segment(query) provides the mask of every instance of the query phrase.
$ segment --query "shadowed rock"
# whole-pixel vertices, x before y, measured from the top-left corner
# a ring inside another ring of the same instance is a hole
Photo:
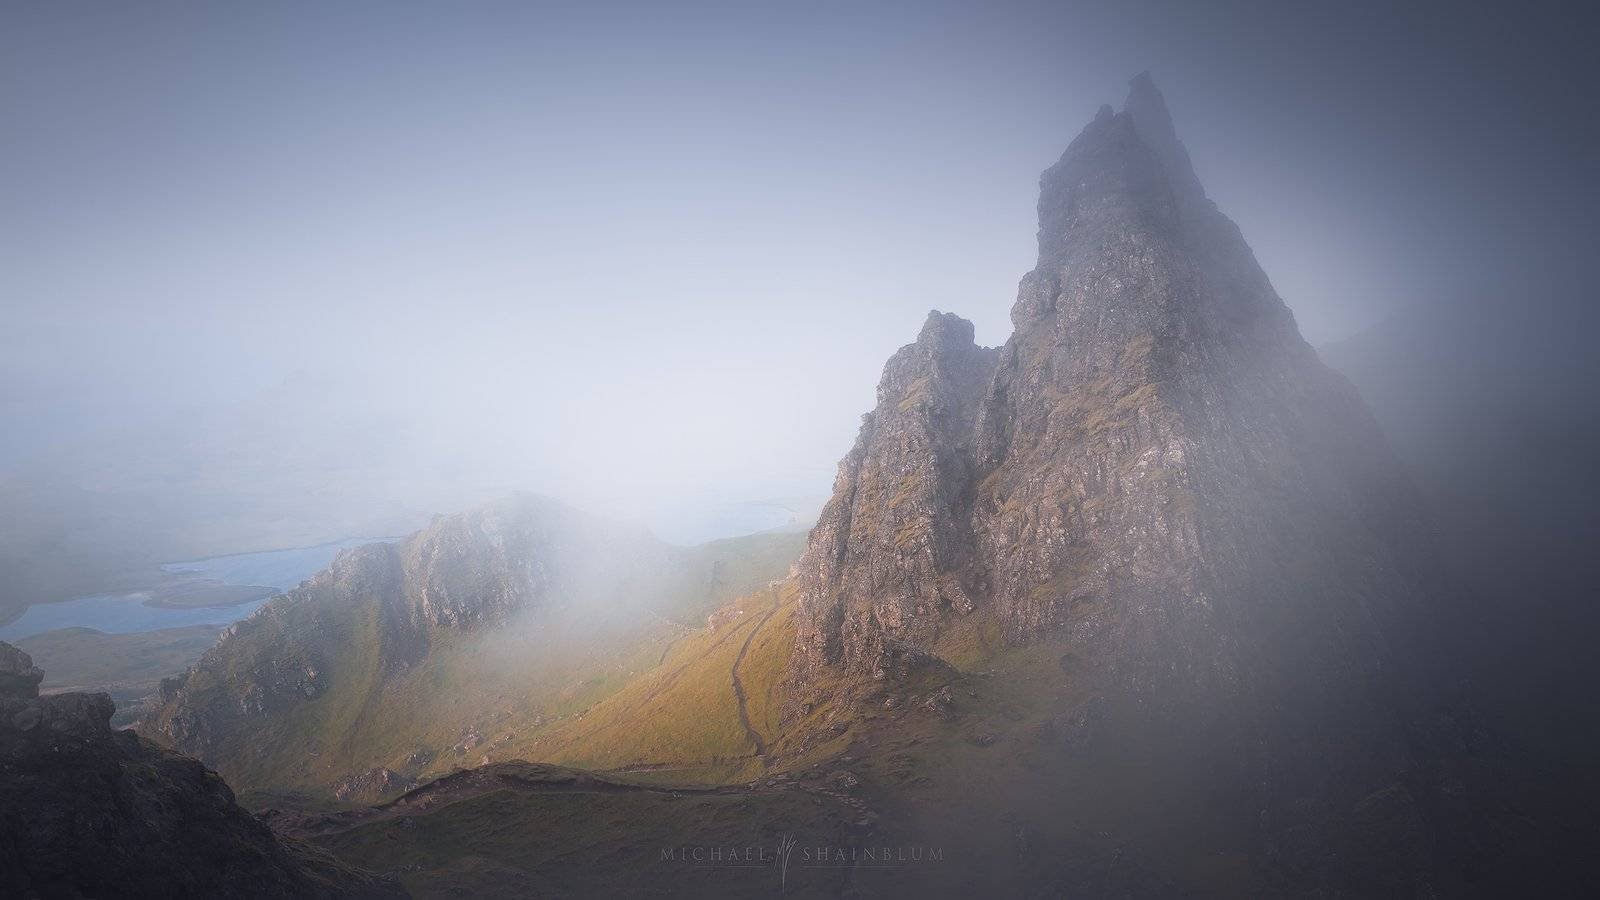
[[[384,897],[405,895],[396,885],[341,863],[324,852],[298,842],[279,840],[264,824],[238,806],[227,784],[197,761],[165,750],[127,731],[113,731],[108,723],[116,707],[106,694],[69,693],[36,697],[40,674],[26,654],[0,642],[0,662],[5,674],[28,685],[17,691],[11,681],[0,701],[0,896],[135,896]]]
[[[38,687],[43,677],[43,672],[33,665],[31,657],[26,653],[8,643],[0,642],[0,698],[30,698],[38,696]]]

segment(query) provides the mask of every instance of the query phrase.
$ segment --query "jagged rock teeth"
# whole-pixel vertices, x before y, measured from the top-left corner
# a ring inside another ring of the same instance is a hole
[[[972,323],[951,314],[933,311],[915,342],[898,351],[886,366],[878,388],[878,407],[866,417],[854,449],[840,464],[834,495],[813,531],[797,570],[804,593],[799,638],[801,666],[845,664],[877,675],[891,670],[898,648],[931,641],[949,614],[973,609],[966,587],[955,576],[962,568],[971,539],[965,507],[973,493],[971,442],[980,402],[997,360],[997,351],[975,345]]]

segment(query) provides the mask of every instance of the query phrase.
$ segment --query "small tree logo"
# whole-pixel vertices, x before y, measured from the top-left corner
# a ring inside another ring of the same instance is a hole
[[[791,834],[785,833],[780,837],[777,847],[777,860],[780,871],[780,894],[786,892],[786,877],[790,856],[797,843]]]

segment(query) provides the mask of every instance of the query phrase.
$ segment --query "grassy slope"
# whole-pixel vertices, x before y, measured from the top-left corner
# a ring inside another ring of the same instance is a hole
[[[581,716],[552,725],[512,748],[519,757],[602,771],[624,772],[637,779],[676,784],[732,784],[752,781],[766,773],[796,770],[839,752],[848,743],[848,731],[828,731],[836,721],[848,724],[849,712],[844,704],[824,704],[786,729],[780,726],[781,692],[795,638],[796,587],[790,581],[731,603],[714,618],[714,624],[677,642],[656,667],[640,676]],[[745,716],[741,716],[734,682],[735,668],[746,696]]]
[[[368,694],[365,701],[305,704],[318,718],[284,726],[342,738],[323,747],[307,787],[374,757],[399,769],[402,756],[419,745],[446,746],[470,726],[483,738],[470,752],[443,754],[424,774],[519,758],[611,771],[636,783],[663,785],[662,792],[550,794],[495,790],[409,819],[376,821],[324,837],[321,842],[356,863],[399,872],[418,895],[604,890],[690,894],[707,889],[706,875],[659,866],[658,846],[721,840],[765,840],[774,821],[808,841],[838,822],[807,818],[798,797],[833,798],[844,772],[860,782],[848,791],[873,814],[869,834],[854,834],[850,841],[942,846],[951,864],[903,871],[873,888],[871,871],[853,875],[862,889],[1008,892],[1046,884],[1079,894],[1138,887],[1155,893],[1177,885],[1201,895],[1251,888],[1239,832],[1225,829],[1198,835],[1162,823],[1195,821],[1194,804],[1205,803],[1204,786],[1173,784],[1150,759],[1084,757],[1060,739],[1062,722],[1090,696],[1064,644],[1006,648],[982,612],[958,624],[936,648],[947,666],[931,665],[900,683],[840,684],[833,700],[780,729],[781,684],[794,640],[795,590],[788,584],[758,591],[729,604],[698,629],[662,624],[581,659],[561,657],[558,646],[506,648],[512,658],[543,660],[544,670],[504,666],[461,647],[438,645],[426,664]],[[341,678],[358,684],[365,670],[360,653],[341,663]],[[954,708],[940,716],[926,701],[948,686]],[[791,778],[798,794],[775,792],[769,777]],[[744,718],[733,685],[736,670],[747,699]],[[759,785],[705,791],[692,785]],[[760,757],[746,720],[768,752]]]
[[[660,663],[581,716],[555,725],[517,749],[525,757],[601,770],[649,768],[671,770],[679,780],[723,782],[738,779],[743,773],[760,771],[754,745],[741,721],[732,681],[733,664],[754,632],[774,625],[767,615],[780,601],[780,591],[768,588],[732,604],[738,611],[717,626],[684,636],[661,657]],[[751,677],[747,691],[764,698],[772,685]],[[786,588],[783,621],[792,616],[793,596]],[[773,666],[765,665],[758,674],[764,679]]]
[[[776,533],[719,541],[684,551],[679,565],[660,580],[652,613],[597,627],[594,622],[539,622],[537,629],[500,629],[483,637],[440,628],[431,633],[429,653],[416,664],[401,668],[386,664],[377,604],[319,603],[264,641],[319,648],[330,690],[311,702],[294,702],[258,720],[258,725],[236,736],[211,762],[241,792],[286,791],[319,794],[335,779],[381,765],[423,779],[498,760],[553,758],[534,753],[537,735],[563,731],[586,721],[588,711],[660,664],[698,657],[706,614],[738,593],[782,575],[803,546],[803,534]],[[738,745],[737,713],[730,697],[704,691],[697,700],[721,711],[707,720],[724,724],[731,718],[737,730],[674,736],[709,755],[744,755],[750,748]],[[420,766],[408,761],[418,750],[433,758]],[[244,680],[248,672],[221,672],[221,680]],[[619,742],[607,758],[623,759]],[[725,677],[732,657],[720,663]],[[737,641],[723,649],[736,653]]]
[[[547,731],[526,756],[594,768],[621,767],[630,777],[668,784],[738,784],[782,771],[803,785],[825,786],[843,770],[861,780],[854,794],[881,817],[872,841],[944,846],[955,865],[899,873],[894,891],[1022,891],[1045,883],[1089,893],[1139,886],[1158,893],[1176,885],[1205,896],[1253,888],[1244,851],[1249,822],[1199,835],[1183,824],[1206,819],[1206,786],[1176,782],[1160,761],[1128,755],[1085,757],[1063,738],[1071,715],[1093,695],[1065,643],[1047,642],[1017,649],[1004,646],[995,623],[981,613],[961,622],[936,648],[948,666],[931,665],[900,684],[839,684],[835,700],[782,731],[778,723],[778,694],[793,642],[794,589],[787,585],[778,594],[779,608],[764,624],[756,615],[760,597],[746,598],[744,614],[682,642],[664,663],[590,711],[584,719]],[[749,698],[748,717],[768,746],[768,757],[758,760],[737,716],[731,681],[732,658],[748,638],[750,646],[738,668]],[[951,688],[952,710],[942,716],[926,704],[940,688]],[[758,794],[746,812],[752,822],[764,815]],[[1064,862],[1053,848],[1073,847],[1074,858]]]
[[[230,733],[221,755],[211,763],[239,790],[269,786],[305,788],[339,776],[350,756],[352,727],[380,681],[380,650],[376,623],[378,611],[372,604],[305,606],[288,617],[291,626],[262,636],[261,640],[272,642],[264,656],[288,657],[289,647],[300,649],[313,640],[325,651],[319,656],[326,661],[325,680],[336,687],[312,702],[292,703],[258,720],[261,724],[248,732]],[[238,658],[228,660],[241,668],[230,667],[214,674],[202,668],[190,677],[189,690],[224,689],[255,677]]]
[[[795,606],[792,585],[785,585],[780,592],[781,604],[772,617],[753,637],[740,666],[740,674],[747,696],[748,718],[752,727],[758,730],[769,744],[777,742],[781,737],[779,714],[782,698],[780,694],[781,683],[786,673],[795,640]]]
[[[883,871],[862,869],[847,877],[863,894],[1006,895],[1051,886],[1067,893],[1090,895],[1133,888],[1158,894],[1177,886],[1202,897],[1253,888],[1237,832],[1194,833],[1181,827],[1204,797],[1203,787],[1171,783],[1148,759],[1083,757],[1059,740],[1062,716],[1089,696],[1062,644],[1047,643],[1016,649],[994,645],[981,614],[947,641],[968,660],[964,667],[929,666],[897,684],[840,684],[837,700],[784,731],[777,723],[778,692],[793,640],[794,591],[787,586],[731,605],[745,611],[676,643],[660,664],[584,714],[544,730],[514,755],[624,771],[632,784],[661,784],[661,792],[636,794],[491,792],[412,817],[371,822],[319,840],[347,860],[397,873],[417,895],[595,892],[693,895],[710,891],[761,891],[776,874],[769,866],[743,874],[684,870],[659,861],[658,847],[710,842],[772,843],[778,830],[794,834],[802,843],[941,847],[945,863]],[[733,660],[749,640],[738,670],[748,696],[748,717],[769,749],[767,759],[756,758],[732,691]],[[841,883],[817,881],[818,871],[798,870],[789,892],[838,891]],[[935,712],[925,701],[947,686],[954,702],[946,715]],[[841,832],[835,801],[850,804],[860,820]],[[860,781],[853,787],[839,787],[844,772]],[[749,783],[744,789],[693,786]]]
[[[781,693],[793,648],[798,590],[792,581],[740,599],[713,616],[713,625],[675,641],[658,663],[582,714],[556,723],[506,747],[511,756],[601,771],[626,772],[634,777],[670,783],[726,784],[748,782],[767,772],[802,770],[844,750],[862,723],[877,719],[872,708],[861,709],[861,696],[871,692],[871,685],[839,684],[835,701],[823,704],[786,729],[780,721]],[[971,670],[988,663],[1000,645],[998,629],[982,617],[974,617],[950,633],[938,649],[957,667]],[[745,715],[741,718],[734,684],[735,667],[746,697]],[[758,756],[757,735],[767,754]]]

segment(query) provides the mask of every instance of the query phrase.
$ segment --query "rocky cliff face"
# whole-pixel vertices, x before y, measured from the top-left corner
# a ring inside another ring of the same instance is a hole
[[[1041,179],[1037,266],[1023,278],[1012,314],[1015,332],[998,352],[970,347],[970,325],[936,314],[918,341],[891,360],[856,447],[842,463],[834,494],[800,564],[803,599],[793,676],[800,697],[828,671],[882,677],[898,653],[939,654],[941,640],[969,616],[986,617],[1012,645],[1052,636],[1071,640],[1075,680],[1173,728],[1180,719],[1238,740],[1238,729],[1273,710],[1363,709],[1374,679],[1393,675],[1417,654],[1414,628],[1436,587],[1424,520],[1410,486],[1352,387],[1318,360],[1232,222],[1205,196],[1155,85],[1141,75],[1120,113],[1105,106]]]
[[[491,627],[533,608],[571,602],[609,590],[618,576],[638,566],[641,560],[661,560],[668,550],[642,529],[611,526],[582,515],[558,503],[532,496],[446,517],[394,548],[397,576],[407,620],[418,630],[433,626],[467,629]]]
[[[797,639],[805,650],[804,665],[835,664],[880,674],[897,647],[929,644],[947,618],[972,612],[975,605],[962,578],[972,559],[973,537],[971,512],[975,489],[973,441],[980,402],[993,374],[998,351],[974,345],[972,324],[952,314],[931,313],[917,340],[896,353],[887,364],[877,392],[878,406],[866,416],[857,443],[840,465],[833,495],[814,529],[798,574],[809,605]]]
[[[397,886],[337,862],[331,856],[299,843],[286,843],[238,805],[224,781],[196,761],[164,750],[128,731],[113,731],[108,725],[115,708],[108,695],[76,693],[37,697],[38,672],[26,654],[0,642],[0,892],[8,896],[404,896]]]

